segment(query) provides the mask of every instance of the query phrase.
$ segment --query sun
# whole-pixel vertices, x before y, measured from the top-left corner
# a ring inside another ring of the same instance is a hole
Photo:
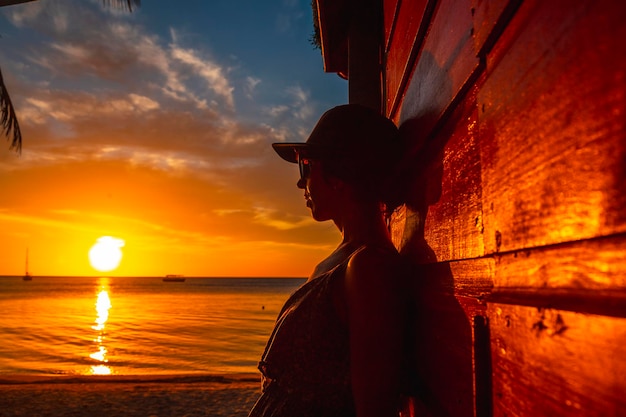
[[[122,239],[115,238],[110,236],[101,236],[91,248],[88,254],[91,266],[96,270],[102,272],[108,272],[116,269],[119,265],[122,258],[122,254],[121,247],[123,247],[125,243]]]

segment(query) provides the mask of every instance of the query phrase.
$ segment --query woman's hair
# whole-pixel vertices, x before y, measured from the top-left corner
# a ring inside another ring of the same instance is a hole
[[[355,192],[355,197],[361,201],[371,203],[383,203],[385,214],[390,214],[404,202],[404,197],[397,174],[397,167],[401,154],[399,144],[395,143],[370,156],[358,156],[354,155],[342,156],[329,156],[319,158],[325,176],[330,176],[349,184]]]

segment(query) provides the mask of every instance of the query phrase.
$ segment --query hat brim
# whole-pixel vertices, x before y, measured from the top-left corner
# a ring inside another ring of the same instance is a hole
[[[272,146],[273,148],[280,157],[285,160],[292,163],[298,163],[298,153],[302,153],[308,146],[307,144],[302,142],[292,143],[281,142],[279,143],[273,143]]]
[[[332,146],[319,145],[313,143],[294,142],[290,143],[273,143],[272,145],[274,149],[281,158],[289,162],[294,163],[298,163],[298,155],[309,158],[316,158],[320,159],[346,156],[354,152],[352,152]]]

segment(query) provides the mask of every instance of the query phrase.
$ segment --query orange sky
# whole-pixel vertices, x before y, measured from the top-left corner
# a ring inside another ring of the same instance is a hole
[[[292,188],[294,200],[301,201],[302,209],[297,214],[281,214],[254,204],[253,197],[242,196],[231,190],[220,188],[189,173],[170,174],[155,169],[115,162],[68,162],[49,166],[28,168],[0,178],[0,187],[8,192],[1,197],[0,227],[4,242],[11,241],[0,253],[3,274],[21,274],[24,268],[25,248],[29,248],[29,270],[34,275],[90,275],[97,274],[89,265],[87,253],[98,237],[106,235],[124,239],[123,259],[119,268],[108,275],[121,276],[179,274],[190,276],[305,276],[316,262],[337,243],[338,235],[330,224],[316,224],[308,215],[303,199],[295,186],[295,173],[288,169],[283,174],[292,181],[275,179],[276,187]]]
[[[271,57],[276,69],[254,70],[271,64],[245,60],[247,50],[219,52],[216,34],[200,34],[201,22],[195,28],[189,19],[183,37],[174,23],[161,21],[153,30],[150,4],[128,17],[104,11],[98,4],[67,1],[68,5],[37,2],[3,8],[5,24],[14,26],[3,39],[0,65],[20,119],[24,141],[22,154],[0,148],[0,275],[23,275],[25,252],[29,248],[29,269],[32,275],[101,275],[89,265],[87,253],[99,236],[111,236],[125,240],[121,265],[110,276],[161,276],[169,273],[190,276],[307,276],[316,263],[339,243],[340,237],[332,224],[312,221],[301,191],[295,187],[298,168],[277,158],[269,143],[284,140],[304,140],[318,117],[329,107],[346,100],[345,83],[333,74],[324,74],[319,51],[312,50],[305,35],[292,46],[308,58],[297,58],[306,68],[299,72],[303,79],[289,79],[287,63]],[[306,34],[311,21],[295,19],[310,6],[308,1],[294,13],[294,25],[264,28],[279,39],[298,23]],[[90,17],[102,23],[100,27],[89,27]],[[288,56],[290,43],[283,41],[284,53]],[[325,92],[317,84],[331,86]]]

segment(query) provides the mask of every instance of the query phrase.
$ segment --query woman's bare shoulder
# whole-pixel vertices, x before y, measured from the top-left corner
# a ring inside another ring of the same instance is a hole
[[[402,258],[393,247],[371,246],[367,245],[353,255],[348,264],[346,272],[346,282],[348,289],[357,287],[370,287],[374,290],[383,286],[389,286],[394,280],[397,284],[402,277]]]
[[[359,270],[367,270],[370,268],[388,268],[388,267],[400,264],[401,258],[395,248],[381,245],[364,245],[361,249],[354,253],[349,262],[347,267]]]

